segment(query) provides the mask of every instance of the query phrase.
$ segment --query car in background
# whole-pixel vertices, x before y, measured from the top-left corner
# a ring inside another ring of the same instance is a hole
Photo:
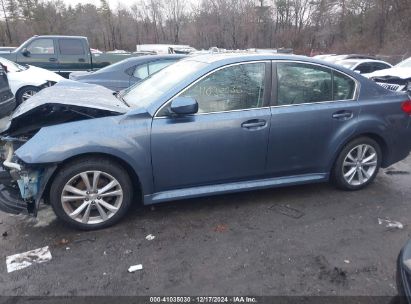
[[[174,200],[291,185],[330,181],[343,190],[359,190],[371,184],[381,167],[385,168],[407,157],[411,149],[411,100],[406,94],[391,92],[353,71],[303,56],[262,54],[211,54],[188,57],[168,66],[118,95],[101,86],[65,80],[44,90],[20,106],[13,114],[7,127],[2,130],[3,162],[4,172],[0,187],[0,208],[18,213],[26,209],[35,213],[42,198],[49,202],[60,219],[75,228],[89,230],[110,226],[125,216],[133,203],[140,200],[146,205]],[[43,120],[37,119],[40,112]]]
[[[399,254],[397,259],[396,276],[396,282],[398,294],[394,301],[391,302],[391,304],[411,304],[411,240],[409,240],[404,246],[401,250]]]
[[[34,36],[24,42],[17,48],[10,52],[0,52],[0,57],[3,57],[19,64],[28,64],[56,72],[67,78],[70,72],[77,71],[96,70],[127,58],[139,56],[131,53],[111,53],[93,52],[90,48],[87,37],[77,36],[45,35],[40,36]]]
[[[15,47],[10,47],[4,46],[6,47],[0,47],[0,53],[4,52],[8,53],[13,51],[17,48]]]
[[[17,105],[22,103],[34,95],[41,90],[46,87],[51,86],[65,78],[55,73],[41,68],[28,65],[20,65],[4,58],[0,57],[0,63],[5,67],[11,91],[15,96]]]
[[[0,118],[2,118],[8,115],[15,109],[16,105],[15,99],[13,94],[10,89],[6,71],[4,67],[0,63]]]
[[[371,73],[375,71],[391,68],[393,66],[392,65],[384,61],[379,60],[367,59],[345,59],[347,60],[343,60],[335,62],[337,64],[341,65],[358,73],[362,74],[366,74]]]
[[[334,62],[334,63],[338,61],[350,59],[377,59],[376,57],[368,55],[358,54],[345,54],[341,55],[336,55],[328,56],[321,59],[330,62]]]
[[[394,91],[405,92],[409,92],[411,95],[411,57],[399,63],[391,68],[378,71],[363,76],[366,76],[385,88]]]
[[[69,79],[81,82],[101,85],[113,91],[121,91],[138,82],[146,78],[150,75],[175,62],[185,57],[185,55],[149,55],[145,56],[142,56],[130,58],[106,67],[94,72],[74,72],[69,75]]]
[[[196,51],[196,49],[188,45],[182,45],[160,44],[142,44],[140,45],[136,45],[136,51],[139,52],[148,52],[156,54],[185,54],[189,54]]]

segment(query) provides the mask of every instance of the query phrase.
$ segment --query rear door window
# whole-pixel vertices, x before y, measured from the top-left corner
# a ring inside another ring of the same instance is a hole
[[[286,62],[288,63],[277,63],[277,77],[278,81],[277,102],[278,105],[287,105],[318,102],[329,101],[333,100],[332,93],[332,73],[330,69],[320,66],[302,63]]]
[[[83,45],[81,40],[77,39],[60,39],[58,40],[59,46],[59,50],[61,55],[84,55],[85,53]]]
[[[277,105],[284,105],[303,104],[321,102],[340,100],[350,100],[354,98],[356,84],[354,80],[346,75],[328,68],[311,64],[289,62],[283,63],[279,62],[277,65]]]

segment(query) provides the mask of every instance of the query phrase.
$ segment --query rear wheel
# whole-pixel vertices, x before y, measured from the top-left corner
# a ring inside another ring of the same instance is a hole
[[[110,226],[117,222],[125,215],[131,204],[132,194],[132,186],[130,178],[122,166],[116,163],[103,158],[90,158],[72,162],[66,165],[59,171],[54,180],[50,190],[50,201],[54,211],[58,217],[70,225],[78,229],[89,230],[102,228]]]
[[[377,142],[370,138],[366,137],[362,137],[354,140],[347,144],[340,153],[334,166],[332,173],[332,177],[338,187],[345,190],[358,190],[364,188],[374,180],[378,172],[381,162],[381,150]]]

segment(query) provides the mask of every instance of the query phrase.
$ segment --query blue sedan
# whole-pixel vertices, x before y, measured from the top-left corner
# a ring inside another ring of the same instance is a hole
[[[147,205],[172,200],[282,186],[331,181],[339,188],[346,190],[359,190],[370,184],[376,176],[380,167],[386,167],[407,157],[411,149],[411,102],[406,94],[391,92],[358,74],[343,67],[305,57],[280,55],[248,54],[213,54],[186,58],[152,75],[142,82],[115,96],[107,89],[92,85],[63,82],[42,91],[18,108],[3,131],[4,174],[0,188],[0,208],[9,212],[20,213],[25,207],[35,214],[40,201],[49,202],[59,218],[75,228],[92,229],[107,227],[119,221],[127,212],[132,204],[141,201]],[[43,115],[43,124],[29,117]]]
[[[69,79],[85,83],[97,84],[114,91],[120,91],[125,89],[146,78],[152,74],[187,56],[184,55],[177,55],[172,54],[168,55],[149,55],[129,58],[95,71],[91,72],[74,72],[69,75]]]

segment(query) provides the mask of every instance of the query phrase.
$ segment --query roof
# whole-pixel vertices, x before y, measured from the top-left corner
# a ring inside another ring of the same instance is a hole
[[[311,61],[311,59],[316,62],[316,60],[305,56],[291,55],[284,54],[266,53],[254,53],[244,52],[242,53],[225,53],[203,54],[190,56],[187,60],[193,60],[206,63],[214,63],[222,61],[237,61],[242,62],[240,61],[263,60],[304,60]]]
[[[78,36],[62,35],[36,35],[32,37],[41,38],[76,38],[87,39],[87,37],[83,36]]]

